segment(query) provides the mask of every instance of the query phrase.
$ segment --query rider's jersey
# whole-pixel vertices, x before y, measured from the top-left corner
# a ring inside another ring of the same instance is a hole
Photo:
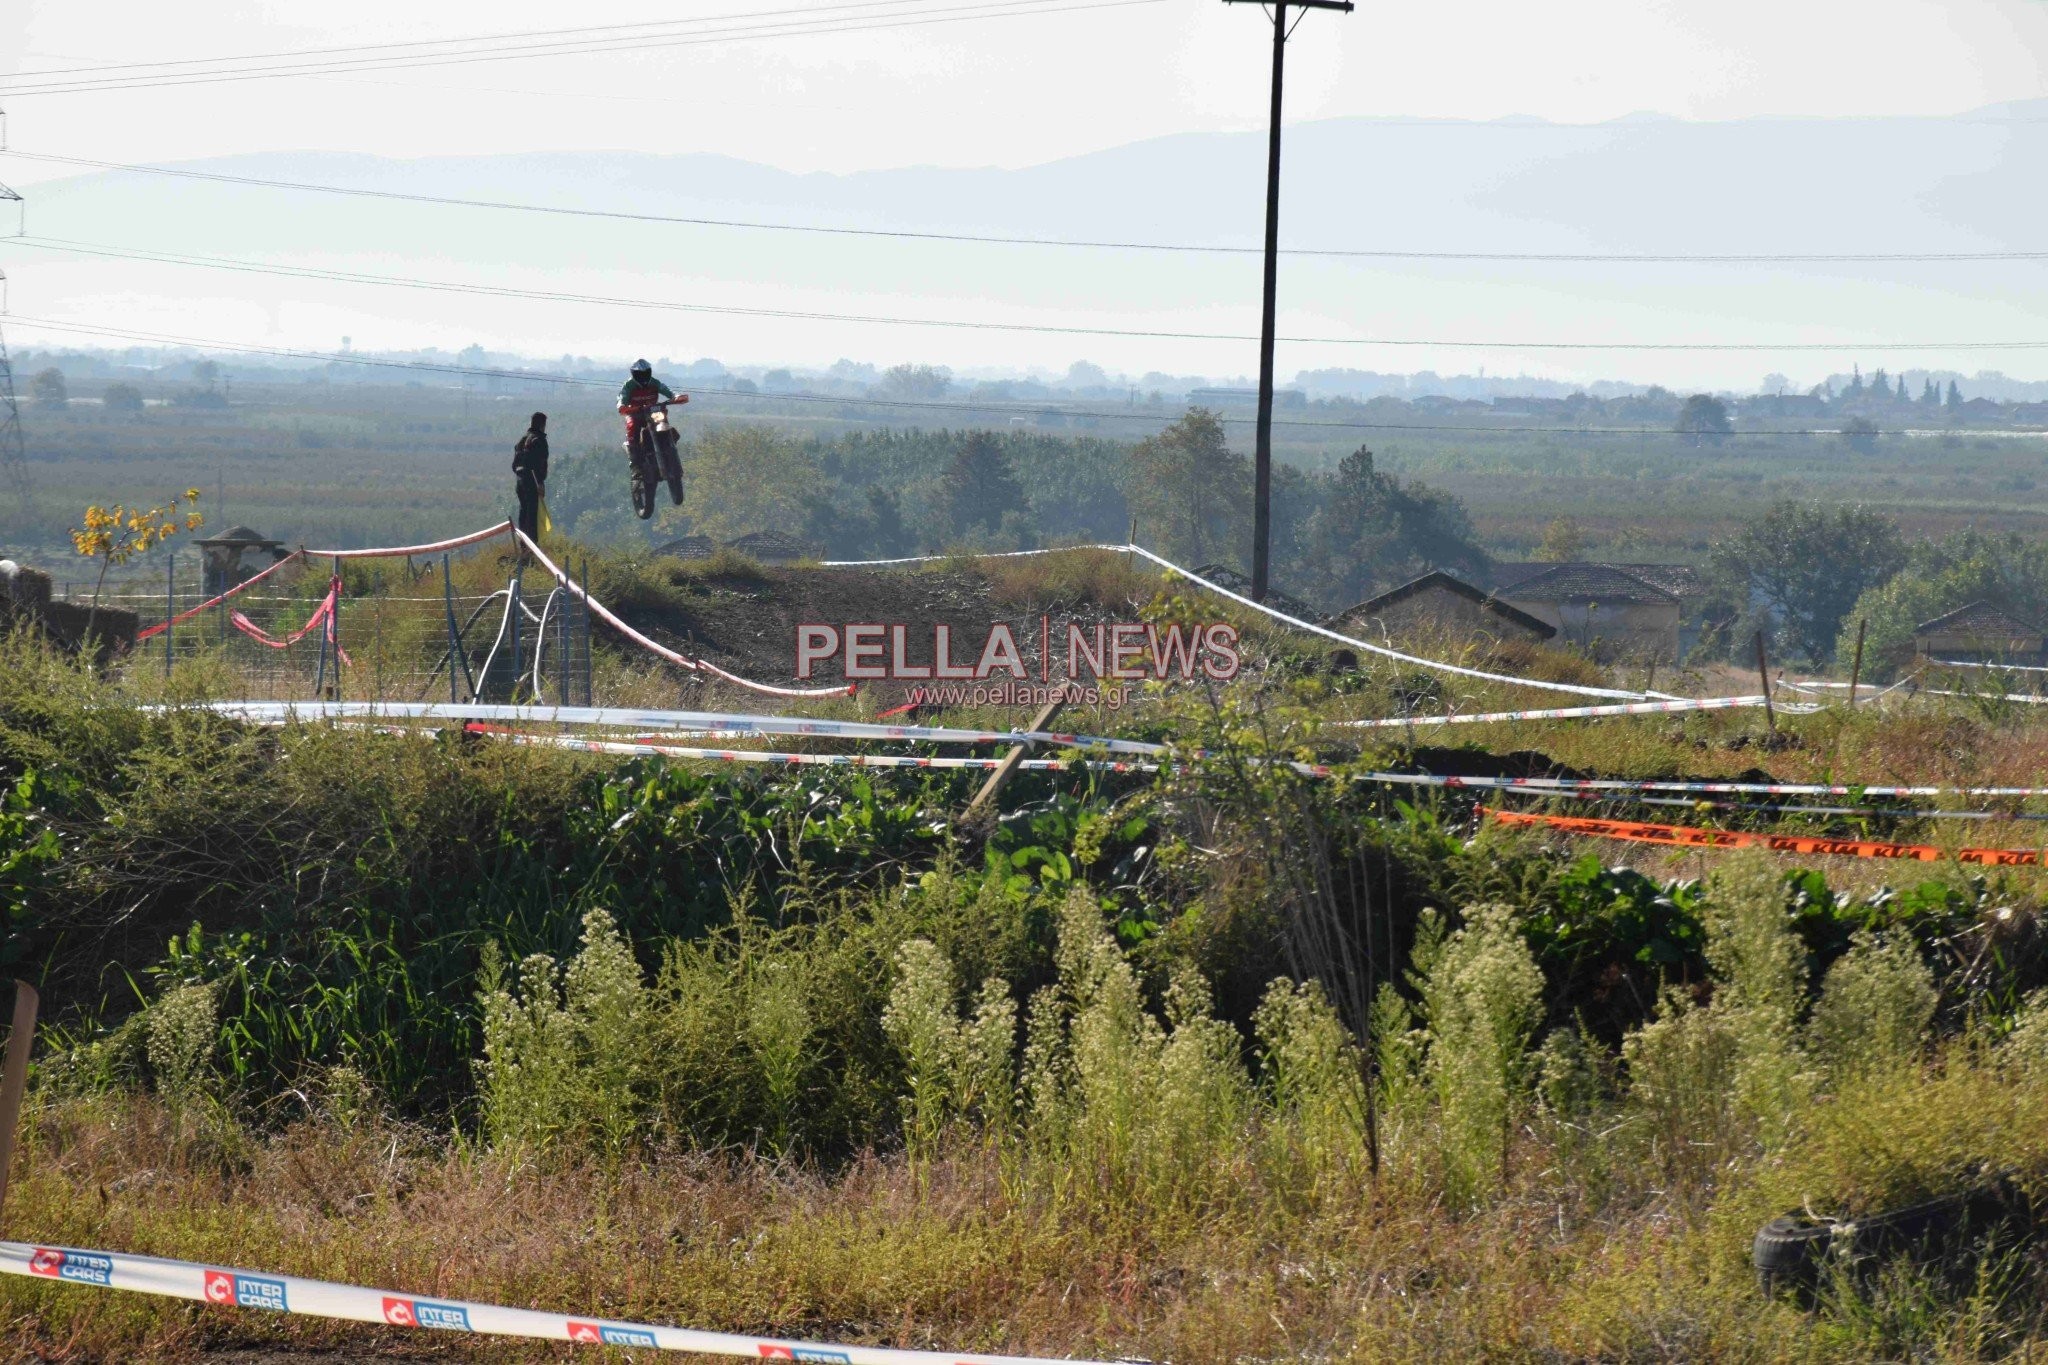
[[[665,383],[651,377],[646,382],[630,378],[621,388],[618,401],[620,410],[650,407],[658,401],[674,401],[676,396]]]

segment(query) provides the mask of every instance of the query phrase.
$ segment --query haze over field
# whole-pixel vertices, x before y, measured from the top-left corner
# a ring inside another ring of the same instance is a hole
[[[1222,245],[1258,242],[1266,73],[1254,13],[1206,3],[961,18],[909,0],[887,29],[705,42],[666,30],[711,17],[667,8],[620,17],[619,35],[652,25],[645,50],[208,84],[33,94],[37,75],[97,66],[121,79],[165,61],[560,27],[565,16],[536,0],[431,12],[375,0],[344,12],[166,13],[122,0],[86,11],[34,0],[0,18],[0,86],[14,148],[381,189],[790,223]],[[1290,48],[1284,238],[1294,246],[1404,251],[1724,254],[1966,252],[2031,250],[2048,122],[2048,8],[2028,0],[1699,6],[1594,0],[1562,15],[1483,0],[1456,13],[1375,8],[1313,19]],[[1257,327],[1257,257],[927,243],[545,218],[139,177],[77,177],[78,166],[6,158],[0,178],[28,190],[38,238],[731,308],[1149,332],[1251,334]],[[1877,353],[1872,343],[2037,341],[2047,276],[2040,261],[1769,265],[1346,261],[1295,257],[1282,269],[1282,334],[1355,340],[1754,343],[1859,341],[1862,352],[1623,352],[1283,343],[1280,368],[1512,373],[1749,390],[1769,373],[1806,385],[1854,361],[2048,378],[2037,351]],[[827,364],[840,357],[1061,372],[1078,357],[1127,373],[1245,375],[1256,361],[1250,342],[969,330],[495,299],[87,258],[22,244],[5,253],[14,313],[306,347],[467,346],[532,353],[712,355],[730,365]]]
[[[836,358],[1062,370],[1078,356],[1127,372],[1242,374],[1253,355],[1246,343],[1012,332],[724,315],[726,307],[1119,330],[1255,333],[1257,256],[902,241],[493,212],[115,172],[30,184],[32,238],[685,305],[685,312],[482,297],[107,259],[36,248],[9,254],[16,313],[272,344],[485,347],[541,354],[646,352],[747,363],[828,364]],[[1533,121],[1327,120],[1290,131],[1284,241],[1291,247],[1460,253],[1759,254],[2022,252],[2036,248],[2033,168],[2048,158],[2048,100],[1936,118],[1755,119],[1709,124],[1639,116],[1584,127]],[[1767,371],[1810,385],[1852,359],[2033,375],[2037,353],[1872,349],[1885,341],[2047,341],[2048,267],[2033,261],[1725,265],[1291,259],[1283,262],[1281,334],[1336,338],[1604,342],[1865,342],[1840,352],[1666,353],[1284,343],[1280,369],[1471,370],[1751,389]],[[881,229],[1242,246],[1257,244],[1264,138],[1252,133],[1188,133],[1025,167],[794,173],[718,155],[600,152],[417,158],[278,152],[177,164],[201,171],[399,192],[684,216]]]

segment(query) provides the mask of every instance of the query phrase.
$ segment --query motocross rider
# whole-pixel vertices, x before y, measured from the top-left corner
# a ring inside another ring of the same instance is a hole
[[[635,361],[631,368],[631,376],[620,390],[617,411],[626,417],[626,433],[629,450],[639,439],[640,424],[656,403],[663,402],[687,403],[688,395],[678,396],[665,384],[654,378],[650,362],[643,358]]]

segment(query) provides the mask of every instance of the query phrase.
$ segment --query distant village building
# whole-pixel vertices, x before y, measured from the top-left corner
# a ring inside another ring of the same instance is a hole
[[[1500,599],[1553,627],[1561,641],[1578,646],[1603,661],[1675,662],[1680,655],[1683,605],[1679,595],[1619,566],[1593,563],[1550,564],[1541,572],[1495,590]]]
[[[1188,392],[1187,401],[1190,406],[1220,409],[1257,408],[1258,389],[1216,388],[1198,388]],[[1276,409],[1306,408],[1308,400],[1306,393],[1300,390],[1276,390],[1272,398]]]
[[[1242,596],[1249,596],[1252,588],[1251,578],[1230,566],[1211,561],[1197,567],[1192,572],[1194,576]],[[1270,583],[1263,603],[1273,609],[1301,619],[1313,621],[1319,619],[1321,613],[1317,609],[1277,588]]]
[[[744,534],[725,543],[726,547],[761,563],[786,563],[818,557],[816,548],[777,531],[757,531]]]
[[[1337,628],[1388,638],[1415,635],[1459,635],[1501,642],[1543,643],[1558,634],[1556,627],[1445,572],[1433,571],[1341,612],[1336,619]]]
[[[708,536],[692,534],[670,541],[654,549],[653,555],[658,558],[662,557],[692,560],[709,558],[716,549],[715,543]]]
[[[1915,627],[1912,638],[1915,656],[1935,661],[2040,665],[2048,653],[2048,636],[2043,629],[1981,599]]]

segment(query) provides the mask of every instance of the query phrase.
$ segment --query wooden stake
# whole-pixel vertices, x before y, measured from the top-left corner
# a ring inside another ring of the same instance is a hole
[[[1859,619],[1852,666],[1852,673],[1848,694],[1848,704],[1852,711],[1856,703],[1860,673],[1863,657],[1867,620]]]
[[[993,809],[998,793],[1035,746],[1028,742],[1014,747],[1006,754],[1001,764],[993,771],[968,806],[967,817],[971,819]],[[1029,729],[1034,732],[1045,731],[1066,705],[1066,690],[1061,686],[1033,719]]]
[[[39,996],[35,989],[25,982],[18,980],[12,1027],[6,1048],[4,1065],[0,1065],[0,1209],[4,1209],[4,1203],[14,1150],[39,1005]]]
[[[1754,644],[1757,664],[1769,732],[1776,736],[1775,716],[1765,648],[1760,629],[1754,635]]]

